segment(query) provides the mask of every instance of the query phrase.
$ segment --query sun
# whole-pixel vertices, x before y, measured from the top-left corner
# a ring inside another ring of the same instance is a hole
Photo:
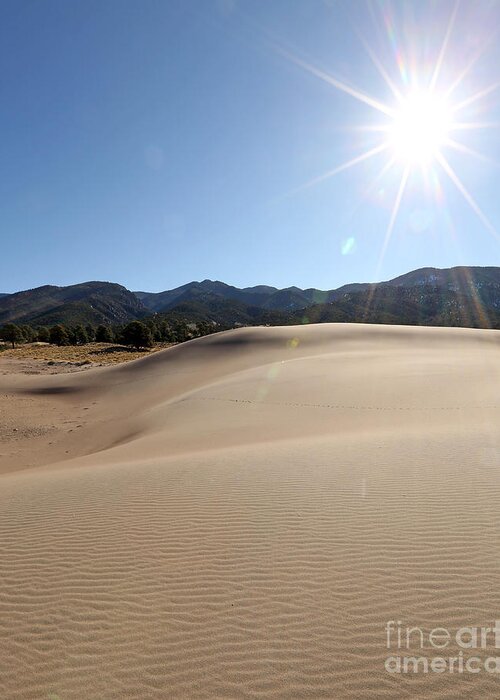
[[[377,119],[366,124],[347,127],[352,133],[363,132],[380,135],[375,145],[294,189],[288,194],[295,194],[374,158],[384,158],[385,163],[370,185],[370,192],[391,170],[401,170],[380,255],[377,270],[381,267],[408,185],[415,187],[419,178],[410,177],[415,170],[420,170],[424,176],[423,182],[426,195],[434,196],[437,202],[442,196],[441,178],[445,174],[496,241],[500,236],[462,181],[456,169],[448,160],[448,152],[455,152],[484,161],[489,159],[456,138],[457,133],[491,128],[500,134],[500,121],[467,121],[467,115],[471,107],[476,113],[484,111],[483,99],[500,88],[500,81],[496,81],[467,96],[461,87],[461,96],[457,97],[458,89],[480,56],[481,51],[460,70],[454,70],[450,60],[444,71],[445,61],[459,8],[459,2],[455,2],[440,47],[436,45],[436,60],[426,63],[414,60],[406,61],[397,46],[397,34],[391,15],[382,17],[391,45],[394,50],[395,66],[402,80],[392,78],[394,69],[385,67],[380,57],[361,36],[361,41],[371,61],[394,98],[390,103],[341,80],[276,44],[275,49],[282,56],[299,67],[378,113]]]
[[[397,159],[409,165],[426,165],[438,157],[443,147],[447,144],[450,132],[453,126],[452,112],[443,99],[429,91],[412,93],[401,103],[395,111],[392,122],[388,126],[388,137],[387,144]]]

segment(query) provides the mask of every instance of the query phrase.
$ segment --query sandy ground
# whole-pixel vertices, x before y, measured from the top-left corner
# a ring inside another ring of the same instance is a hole
[[[479,658],[496,657],[493,635],[487,632],[485,649],[464,649],[453,636],[461,626],[492,626],[500,614],[500,334],[496,331],[329,324],[317,326],[242,329],[198,339],[123,365],[48,376],[0,373],[0,698],[16,699],[145,698],[497,698],[500,673],[482,672],[388,673],[383,665],[390,655]],[[419,647],[414,635],[409,651],[398,651],[396,631],[387,649],[386,622],[423,629],[446,628],[452,638],[446,648]]]

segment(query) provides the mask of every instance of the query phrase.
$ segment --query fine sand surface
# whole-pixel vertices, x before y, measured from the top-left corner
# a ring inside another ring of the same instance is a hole
[[[409,651],[386,648],[386,622],[391,620],[429,632],[434,628],[491,627],[500,616],[500,331],[329,324],[313,326],[243,329],[201,338],[123,365],[58,375],[0,374],[0,698],[30,700],[209,698],[500,698],[500,672],[388,674],[383,665],[389,655],[426,656],[500,656],[489,633],[487,649],[461,649],[453,639],[445,649],[420,648],[416,636]]]

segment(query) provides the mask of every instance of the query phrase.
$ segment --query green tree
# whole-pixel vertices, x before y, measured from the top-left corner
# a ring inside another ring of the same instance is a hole
[[[212,333],[214,329],[212,324],[210,322],[206,321],[201,321],[197,323],[196,332],[197,337],[202,337],[204,336]]]
[[[68,343],[67,341],[66,345],[75,345],[77,344],[75,332],[74,327],[70,326],[69,327],[65,327],[66,329],[67,334],[68,338]]]
[[[37,338],[39,342],[49,342],[50,338],[49,328],[45,327],[39,327],[38,330],[37,334]]]
[[[88,324],[85,328],[87,334],[88,340],[88,342],[95,342],[95,329],[92,325]]]
[[[88,336],[86,330],[83,325],[79,325],[74,328],[75,341],[77,345],[83,345],[88,343]]]
[[[95,335],[95,341],[101,343],[112,343],[114,339],[113,340],[113,335],[110,327],[102,324],[97,327]]]
[[[171,342],[175,341],[175,337],[172,329],[167,321],[162,321],[159,326],[160,336],[160,340],[164,342]]]
[[[69,335],[67,329],[63,325],[59,324],[52,327],[49,332],[49,342],[56,345],[60,346],[69,345],[70,343]]]
[[[154,341],[158,341],[161,339],[159,329],[155,319],[153,318],[148,318],[143,321],[143,322],[149,329],[151,333],[152,337]]]
[[[178,342],[184,342],[190,339],[192,335],[186,322],[182,320],[176,323],[174,333],[175,333],[175,337]]]
[[[37,334],[31,326],[27,325],[24,325],[20,327],[20,328],[23,338],[23,342],[30,343],[35,341],[37,337]]]
[[[122,332],[122,340],[125,345],[134,346],[138,351],[142,348],[147,348],[153,346],[153,338],[150,329],[143,323],[139,321],[133,321],[125,326]]]
[[[17,325],[11,323],[5,325],[0,332],[0,337],[4,340],[11,343],[13,348],[15,348],[16,343],[20,343],[23,342],[24,338],[22,331]]]

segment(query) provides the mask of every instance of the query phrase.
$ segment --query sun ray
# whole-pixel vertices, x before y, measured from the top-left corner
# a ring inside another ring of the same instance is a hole
[[[482,324],[486,323],[488,328],[492,326],[487,312],[480,298],[476,286],[471,284],[470,289],[473,303],[476,308],[476,313],[481,320]],[[459,245],[459,241],[453,228],[450,232],[450,239],[454,247],[458,254],[462,254]],[[433,178],[435,179],[437,186],[434,191],[437,195],[437,191],[442,191],[439,181],[439,173],[435,167],[432,172]],[[465,266],[463,269],[465,275],[469,277],[470,280],[472,280],[470,273]],[[441,203],[439,196],[438,195],[436,198],[436,203],[439,207]],[[467,307],[464,307],[464,313],[469,316]],[[445,206],[444,208],[445,212],[447,209]]]
[[[464,79],[474,65],[479,59],[482,53],[483,52],[478,52],[469,62],[465,67],[455,79],[447,88],[444,93],[445,98],[449,98],[454,91],[458,86]]]
[[[360,196],[359,201],[350,213],[349,216],[352,217],[355,211],[360,207],[362,203],[370,197],[373,191],[377,185],[382,179],[389,170],[393,167],[397,160],[395,156],[393,156],[387,161],[378,173],[374,178],[368,185]]]
[[[452,112],[457,112],[461,110],[465,107],[490,94],[496,90],[500,87],[500,80],[499,82],[494,83],[457,104],[452,107]]]
[[[434,90],[441,70],[444,58],[455,21],[458,9],[459,2],[456,0],[450,18],[447,29],[435,67],[429,87],[430,91]]]
[[[358,33],[359,38],[372,62],[375,66],[398,102],[403,102],[403,96],[394,83],[388,74],[381,62],[371,48],[366,40]]]
[[[498,34],[498,29],[492,33],[492,34],[482,45],[480,49],[475,54],[460,73],[456,77],[444,92],[444,96],[447,100],[454,91],[457,88],[484,53],[487,46],[491,44],[493,40]]]
[[[385,133],[389,131],[391,127],[387,124],[359,124],[357,125],[339,125],[335,127],[334,126],[335,130],[343,131],[358,132],[372,132]]]
[[[367,95],[359,90],[348,85],[338,80],[331,75],[294,55],[278,45],[275,45],[275,50],[282,56],[316,77],[333,86],[343,92],[377,110],[389,116],[394,116],[394,110],[378,100]]]
[[[382,152],[388,148],[388,146],[385,142],[375,147],[325,173],[301,185],[288,193],[285,197],[292,196],[340,173]]]
[[[378,279],[380,272],[388,245],[390,241],[399,210],[410,172],[410,165],[407,165],[404,170],[392,210],[390,219],[381,250],[375,275]],[[370,289],[365,309],[365,318],[368,318],[368,315],[376,288],[374,284]]]
[[[493,129],[500,129],[500,122],[453,122],[450,128],[450,131],[460,130]]]
[[[404,169],[392,211],[390,219],[381,250],[375,274],[376,278],[380,277],[380,272],[388,245],[390,241],[399,210],[410,172],[410,165],[408,164]],[[368,316],[376,289],[378,285],[372,285],[370,288],[364,312],[364,316],[365,320],[368,320]]]
[[[396,156],[392,156],[384,165],[383,167],[374,179],[370,184],[366,191],[367,195],[371,193],[373,189],[380,181],[389,170],[393,167],[397,160]]]
[[[410,172],[411,167],[408,163],[404,169],[396,197],[391,214],[390,220],[388,226],[382,246],[377,267],[377,277],[380,272],[387,248],[391,238],[404,193]]]
[[[389,11],[384,12],[382,9],[382,21],[388,36],[389,42],[393,51],[397,67],[398,67],[402,82],[405,87],[409,85],[409,77],[402,51],[398,43],[396,31],[391,15]]]
[[[476,150],[469,147],[453,139],[448,138],[444,145],[450,147],[459,152],[464,153],[473,157],[485,163],[498,167],[499,164],[494,160]]]
[[[464,269],[464,275],[467,281],[474,309],[476,310],[477,319],[482,327],[491,328],[491,321],[487,310],[480,297],[478,289],[473,279],[470,269],[466,267]]]
[[[488,231],[498,240],[500,240],[499,234],[484,214],[480,208],[454,171],[444,156],[440,153],[435,156],[437,160],[450,179],[462,195],[471,208],[476,214]]]

